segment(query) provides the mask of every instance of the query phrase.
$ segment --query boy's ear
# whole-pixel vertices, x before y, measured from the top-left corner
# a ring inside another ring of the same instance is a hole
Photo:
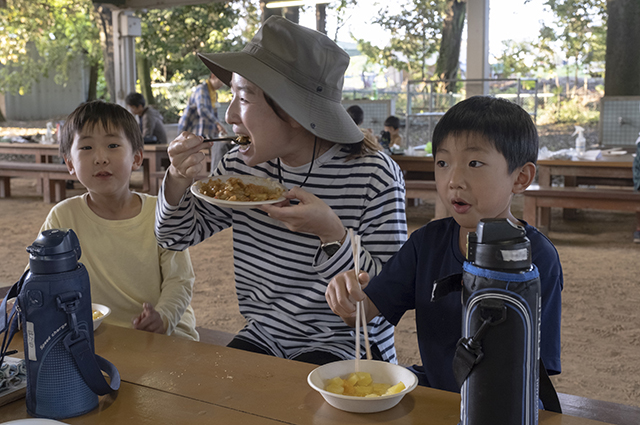
[[[70,158],[66,156],[63,157],[63,158],[68,170],[70,175],[72,175],[76,174],[75,169],[72,162]]]
[[[536,167],[532,162],[528,162],[518,171],[516,171],[518,174],[515,179],[512,192],[515,194],[523,193],[533,181],[536,175]]]
[[[143,149],[139,149],[138,151],[134,152],[134,160],[132,164],[132,171],[138,170],[142,164],[143,160]]]

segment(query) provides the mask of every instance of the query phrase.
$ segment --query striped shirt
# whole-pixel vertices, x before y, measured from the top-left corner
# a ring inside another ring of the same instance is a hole
[[[233,240],[236,289],[240,311],[248,323],[237,335],[279,357],[292,358],[309,351],[327,351],[344,359],[353,359],[355,350],[354,331],[332,312],[325,300],[326,285],[334,275],[354,268],[349,237],[336,254],[329,258],[320,248],[320,239],[314,235],[289,231],[282,222],[274,220],[258,209],[228,209],[209,204],[187,192],[177,207],[168,205],[161,188],[156,217],[156,235],[161,247],[181,250],[198,243],[225,228],[233,226]],[[346,161],[347,153],[336,144],[317,159],[303,189],[322,199],[340,218],[345,227],[354,229],[361,237],[360,265],[363,270],[374,276],[407,239],[404,180],[398,165],[382,152]],[[252,168],[245,165],[234,147],[219,164],[215,174],[247,174],[279,180],[277,161],[268,161]],[[384,360],[397,363],[392,325],[379,315],[369,323],[369,337],[380,350]],[[283,184],[290,189],[303,183],[308,173],[309,164],[293,168],[281,163]]]

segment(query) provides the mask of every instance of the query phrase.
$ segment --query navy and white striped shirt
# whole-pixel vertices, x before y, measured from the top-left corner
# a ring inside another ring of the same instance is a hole
[[[259,209],[233,209],[217,207],[199,199],[187,192],[176,208],[166,203],[163,187],[160,192],[156,218],[156,234],[161,247],[183,250],[204,240],[220,230],[233,226],[233,240],[236,289],[241,313],[248,323],[237,335],[279,357],[292,358],[309,351],[327,351],[345,359],[353,358],[355,349],[354,331],[332,312],[325,300],[326,286],[333,276],[354,267],[348,238],[338,252],[330,258],[321,250],[318,236],[289,231],[282,222],[272,219]],[[361,269],[373,276],[381,270],[383,264],[398,251],[407,238],[404,180],[398,165],[386,155],[381,152],[346,161],[348,154],[336,145],[316,159],[303,189],[322,199],[339,216],[345,228],[353,228],[361,237]],[[273,160],[250,168],[238,157],[237,149],[233,149],[221,161],[215,174],[247,174],[278,180],[278,164]],[[369,339],[377,345],[385,361],[396,362],[392,325],[379,316],[369,323]],[[292,168],[281,164],[283,183],[289,189],[302,184],[307,176],[309,164]]]

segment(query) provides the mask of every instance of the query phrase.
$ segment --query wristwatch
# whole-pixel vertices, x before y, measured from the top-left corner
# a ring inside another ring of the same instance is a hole
[[[326,253],[328,257],[332,257],[340,248],[344,242],[346,238],[347,233],[345,230],[345,233],[341,240],[337,241],[328,242],[328,243],[321,244],[321,249]]]

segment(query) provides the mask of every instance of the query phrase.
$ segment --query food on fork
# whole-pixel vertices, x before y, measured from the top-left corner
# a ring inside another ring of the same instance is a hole
[[[395,385],[380,383],[374,383],[370,374],[366,372],[356,372],[351,374],[345,379],[335,377],[328,380],[324,390],[337,394],[361,397],[377,397],[386,395],[397,394],[404,390],[405,386],[402,381]]]
[[[249,183],[244,183],[240,178],[231,177],[224,181],[217,179],[210,179],[200,185],[199,190],[203,195],[222,200],[240,202],[258,202],[278,199],[283,193],[283,188],[269,188],[265,186]]]
[[[247,145],[251,143],[251,141],[249,137],[244,135],[240,135],[236,137],[235,142],[236,144],[241,145]]]

